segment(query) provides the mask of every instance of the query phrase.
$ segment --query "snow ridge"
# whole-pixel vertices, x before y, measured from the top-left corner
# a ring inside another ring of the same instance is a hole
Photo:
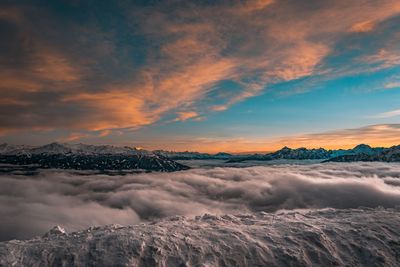
[[[400,234],[398,230],[400,226],[400,210],[379,208],[375,209],[360,208],[347,210],[327,209],[308,211],[288,211],[277,213],[262,213],[216,216],[207,214],[190,219],[182,216],[172,217],[151,223],[129,226],[111,225],[99,227],[92,227],[83,231],[66,234],[61,227],[56,227],[44,236],[25,241],[16,240],[0,243],[0,266],[398,266],[400,259]]]

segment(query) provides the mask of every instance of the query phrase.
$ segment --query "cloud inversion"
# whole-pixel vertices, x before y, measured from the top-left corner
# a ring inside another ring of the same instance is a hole
[[[176,215],[186,215],[191,216],[207,213],[220,214],[259,211],[272,212],[283,209],[300,209],[333,207],[344,209],[362,206],[373,207],[393,207],[400,204],[400,167],[396,164],[370,163],[353,163],[345,164],[285,165],[238,168],[195,169],[188,171],[161,174],[157,173],[120,176],[94,175],[76,175],[68,172],[46,171],[36,176],[2,175],[0,181],[0,240],[15,238],[24,238],[42,234],[55,225],[64,225],[69,231],[91,226],[115,223],[126,224],[134,224],[141,221]]]

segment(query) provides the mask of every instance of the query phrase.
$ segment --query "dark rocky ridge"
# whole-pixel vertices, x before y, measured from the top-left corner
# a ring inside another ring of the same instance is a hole
[[[221,152],[214,154],[195,152],[186,151],[184,152],[178,152],[159,150],[155,150],[154,153],[163,156],[167,157],[174,160],[207,160],[212,159],[227,160],[233,157],[234,157],[234,155],[227,153]]]
[[[100,146],[82,145],[71,145],[65,144],[53,143],[40,147],[13,147],[2,145],[3,151],[0,155],[0,163],[4,164],[27,165],[34,165],[40,168],[70,169],[81,170],[97,170],[101,171],[110,170],[133,170],[156,171],[169,172],[190,169],[188,167],[168,158],[146,151],[138,150],[134,148],[126,147]]]
[[[334,157],[323,162],[346,162],[363,161],[368,162],[372,161],[383,162],[400,162],[400,146],[395,146],[386,149],[382,149],[382,150],[375,153],[361,152],[361,153],[345,155]]]
[[[303,148],[293,149],[285,147],[275,152],[266,154],[257,154],[233,157],[228,160],[228,163],[239,162],[253,160],[267,161],[284,159],[287,160],[320,160],[324,162],[342,162],[365,161],[400,162],[400,146],[395,146],[388,148],[384,148],[380,147],[374,148],[364,144],[360,144],[352,149],[327,150],[323,148],[315,149],[309,149]]]

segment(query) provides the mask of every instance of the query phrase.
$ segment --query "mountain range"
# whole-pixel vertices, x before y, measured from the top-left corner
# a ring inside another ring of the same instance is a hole
[[[255,154],[233,157],[228,160],[229,163],[253,160],[267,161],[284,159],[291,160],[320,160],[324,162],[342,162],[365,161],[372,161],[393,162],[400,161],[400,146],[395,146],[388,148],[379,147],[373,148],[368,145],[362,144],[350,149],[327,150],[323,148],[313,149],[301,148],[293,149],[285,147],[275,152],[264,154]]]
[[[34,165],[40,168],[73,169],[80,170],[133,170],[156,171],[168,172],[189,169],[188,167],[168,158],[150,151],[142,150],[126,146],[120,147],[105,145],[100,146],[81,144],[68,144],[53,143],[42,146],[36,147],[31,146],[2,144],[0,146],[0,163],[6,164],[25,165]]]
[[[216,154],[212,154],[196,152],[175,152],[160,150],[150,151],[127,146],[122,147],[107,145],[67,144],[66,143],[52,143],[42,146],[34,146],[20,145],[0,144],[0,163],[27,166],[35,166],[39,168],[71,169],[82,170],[97,170],[101,171],[110,170],[132,170],[169,172],[189,169],[190,168],[178,162],[180,160],[223,160],[229,163],[234,163],[248,161],[297,160],[319,160],[322,162],[343,162],[366,161],[400,162],[400,145],[388,148],[378,147],[373,148],[368,145],[362,144],[350,149],[327,150],[323,148],[314,149],[300,148],[294,149],[285,147],[275,152],[263,154],[256,154],[238,155],[221,152]]]
[[[197,152],[192,152],[188,151],[182,152],[177,152],[161,150],[155,150],[154,153],[167,157],[174,160],[202,160],[213,159],[228,160],[233,157],[235,157],[235,155],[223,152],[221,152],[214,154],[205,153]]]

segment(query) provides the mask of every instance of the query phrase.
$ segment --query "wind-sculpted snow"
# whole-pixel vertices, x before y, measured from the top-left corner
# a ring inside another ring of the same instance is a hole
[[[392,208],[400,204],[400,165],[384,163],[331,163],[327,164],[262,166],[243,168],[232,168],[220,167],[209,169],[194,169],[186,171],[170,173],[146,173],[130,175],[95,175],[85,172],[78,173],[71,171],[45,170],[36,175],[27,176],[22,173],[0,175],[0,240],[23,239],[42,234],[55,225],[60,225],[70,231],[81,229],[95,225],[102,225],[115,223],[127,225],[164,217],[178,215],[194,216],[206,213],[215,214],[229,214],[258,211],[273,212],[280,210],[323,208],[330,207],[344,209],[362,206]]]
[[[124,227],[116,225],[93,227],[83,231],[66,233],[60,228],[55,228],[44,236],[25,241],[12,241],[0,243],[0,266],[398,266],[400,259],[400,210],[386,209],[339,210],[333,209],[310,211],[295,211],[272,214],[264,213],[216,216],[209,215],[199,216],[193,219],[178,216],[151,223]]]

